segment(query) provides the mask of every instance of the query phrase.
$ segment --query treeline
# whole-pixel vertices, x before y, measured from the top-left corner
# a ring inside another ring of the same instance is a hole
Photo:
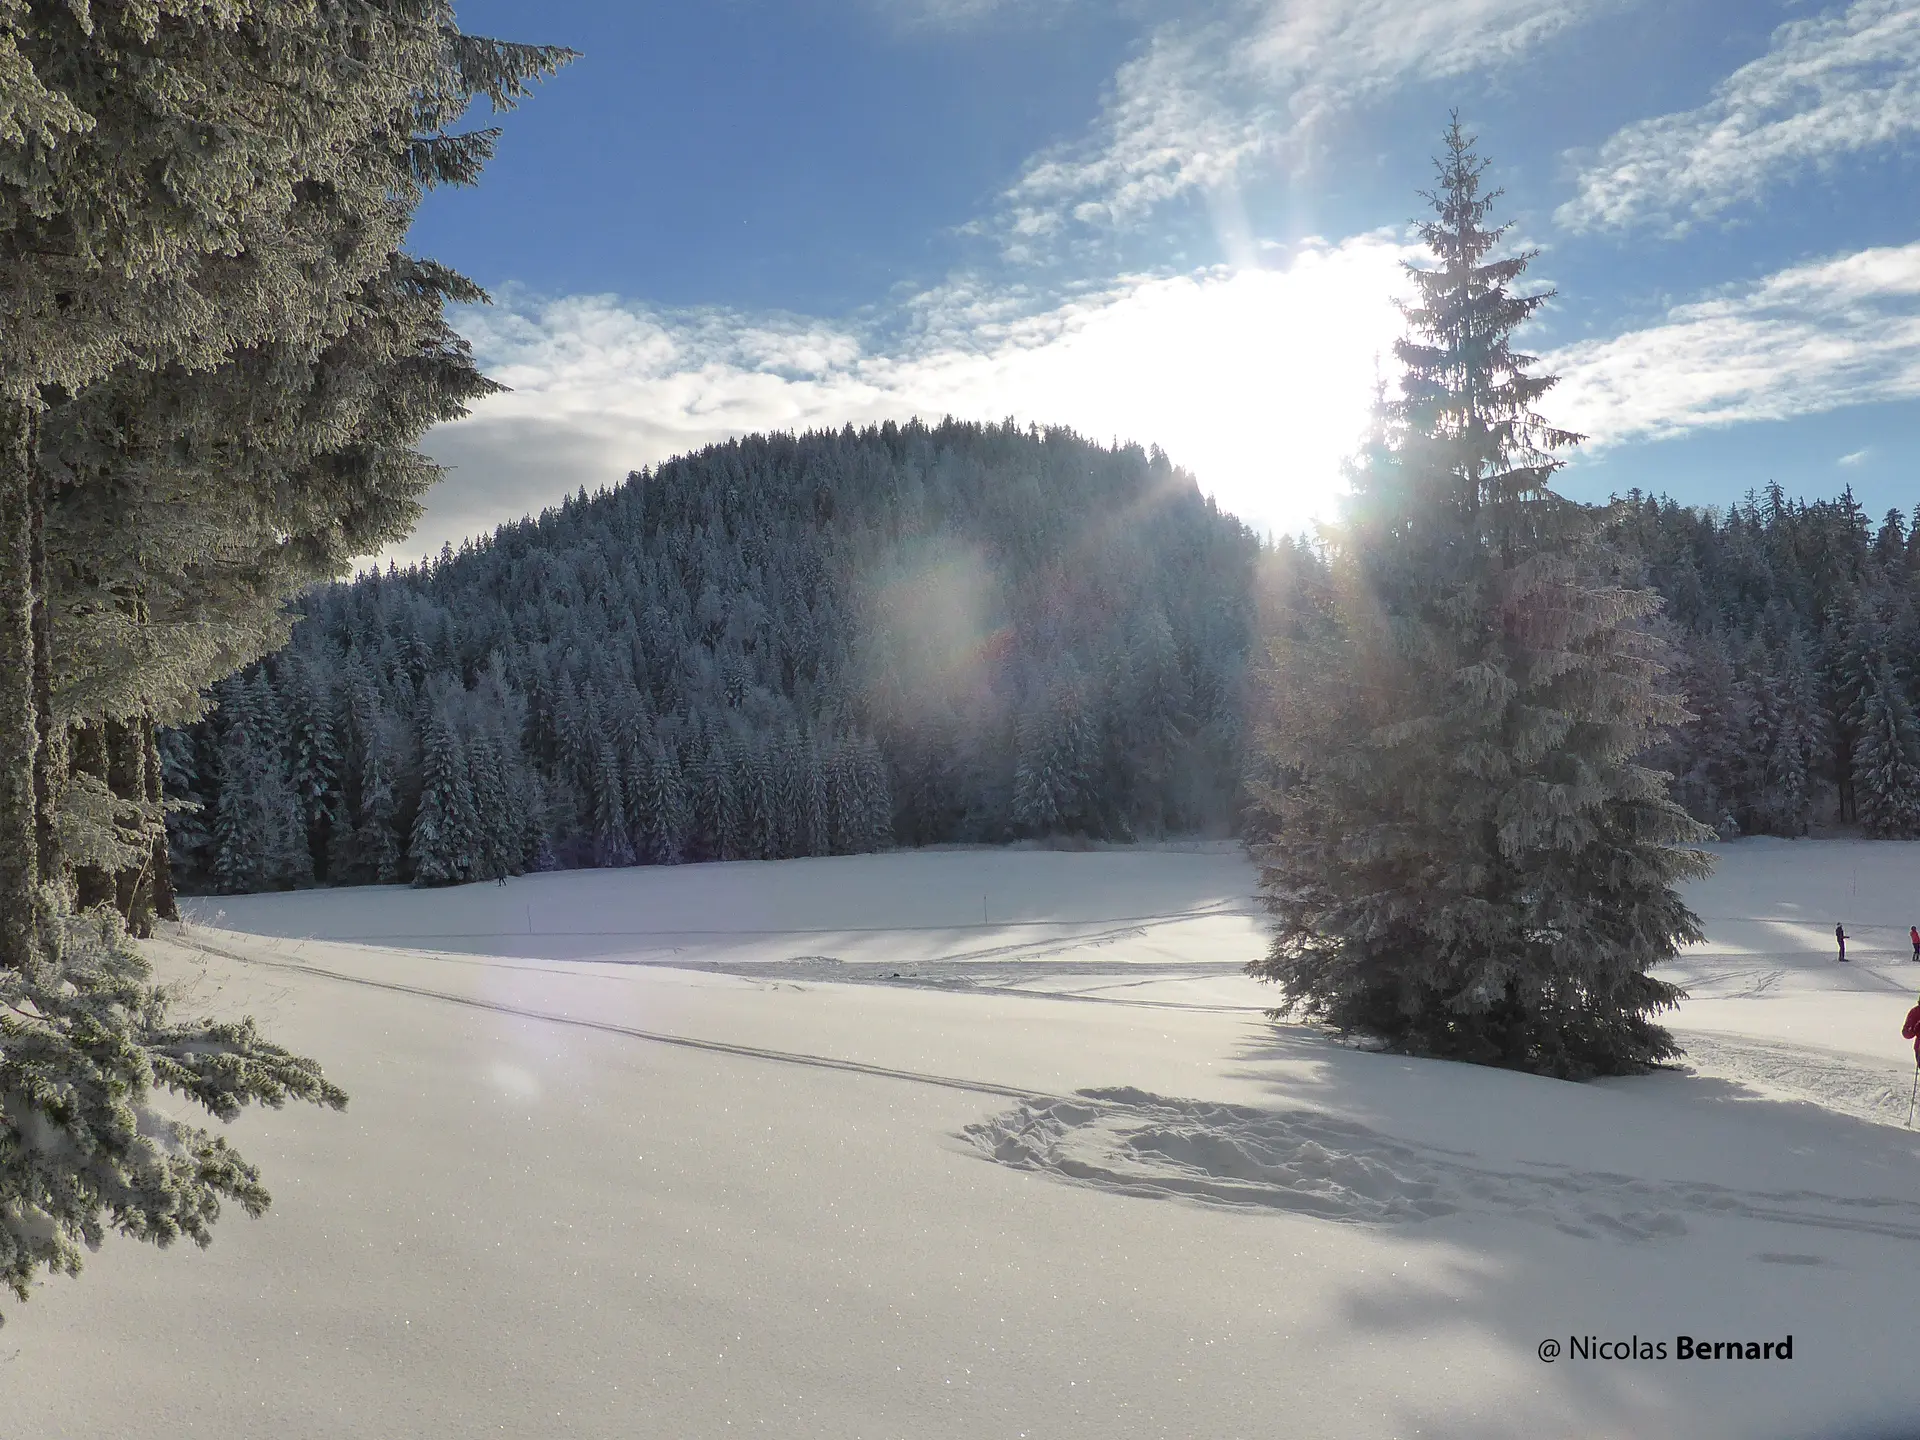
[[[1106,449],[1074,435],[952,422],[745,439],[685,457],[406,570],[394,568],[309,593],[291,646],[215,687],[214,712],[161,738],[174,871],[186,889],[241,891],[320,884],[455,883],[540,869],[855,853],[895,843],[992,842],[1061,831],[1112,839],[1237,826],[1242,812],[1244,681],[1257,546],[1159,453]],[[1651,753],[1690,812],[1729,836],[1856,823],[1873,836],[1920,834],[1919,538],[1897,510],[1875,527],[1853,499],[1795,502],[1772,486],[1724,513],[1633,493],[1616,509],[1612,540],[1663,596],[1677,683],[1694,717]]]
[[[1069,432],[947,422],[744,439],[677,460],[416,566],[310,592],[288,648],[217,686],[215,712],[161,740],[168,796],[189,803],[169,820],[175,879],[184,887],[229,890],[373,882],[454,883],[535,869],[849,853],[894,842],[997,841],[1064,830],[1110,839],[1234,826],[1239,798],[1239,733],[1255,540],[1158,452],[1097,446]]]
[[[1803,835],[1815,826],[1858,825],[1870,837],[1920,836],[1920,572],[1920,507],[1910,521],[1893,509],[1876,525],[1847,491],[1835,501],[1796,502],[1772,484],[1726,511],[1694,509],[1633,493],[1621,505],[1617,534],[1666,600],[1666,620],[1677,641],[1677,680],[1696,719],[1670,735],[1651,760],[1675,775],[1677,799],[1724,834]]]

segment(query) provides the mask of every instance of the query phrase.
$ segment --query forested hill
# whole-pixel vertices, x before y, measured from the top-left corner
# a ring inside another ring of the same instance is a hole
[[[1857,824],[1868,836],[1920,836],[1920,728],[1914,721],[1920,694],[1920,506],[1909,520],[1895,509],[1876,524],[1847,491],[1834,501],[1798,502],[1771,485],[1727,511],[1695,510],[1635,493],[1622,506],[1621,539],[1644,560],[1648,578],[1667,598],[1667,618],[1679,641],[1677,677],[1697,718],[1655,757],[1677,777],[1679,796],[1695,815],[1729,833],[1803,834],[1816,825]]]
[[[892,842],[994,841],[1060,830],[1110,838],[1230,827],[1238,800],[1238,734],[1256,539],[1156,451],[1102,448],[1071,433],[949,423],[745,439],[673,461],[592,498],[584,495],[424,566],[375,574],[310,593],[289,648],[216,687],[217,710],[161,743],[169,796],[198,803],[169,821],[176,878],[184,887],[245,890],[311,883],[448,883],[538,868],[845,853]]]

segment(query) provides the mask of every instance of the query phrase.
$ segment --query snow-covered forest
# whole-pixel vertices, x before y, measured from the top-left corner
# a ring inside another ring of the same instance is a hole
[[[1239,820],[1243,691],[1259,547],[1161,455],[1102,447],[1073,435],[951,423],[744,440],[685,457],[417,567],[373,573],[309,593],[291,647],[216,686],[217,710],[160,741],[169,797],[192,803],[170,821],[176,881],[188,890],[244,891],[319,883],[448,883],[540,869],[861,852],[892,842],[995,841],[1058,831],[1110,839],[1229,828]],[[1724,512],[1633,494],[1619,504],[1615,537],[1665,598],[1679,684],[1694,718],[1654,752],[1688,810],[1725,833],[1795,835],[1841,823],[1890,838],[1920,833],[1920,513],[1872,522],[1852,499],[1796,501],[1772,486]],[[1312,549],[1285,543],[1264,553],[1311,563]],[[1085,539],[1083,515],[1113,517]]]
[[[865,852],[890,842],[995,841],[1062,830],[1111,839],[1232,826],[1255,539],[1158,452],[1100,447],[1070,433],[950,423],[748,439],[677,460],[593,498],[585,495],[423,567],[377,573],[310,593],[290,647],[216,687],[217,711],[161,742],[168,794],[196,805],[171,821],[176,880],[187,888],[246,891],[315,883],[449,883],[537,869]]]
[[[1724,833],[1806,834],[1811,827],[1844,823],[1877,837],[1920,836],[1920,728],[1915,724],[1920,662],[1920,506],[1909,521],[1893,509],[1876,526],[1847,491],[1834,501],[1795,501],[1773,484],[1725,512],[1695,510],[1635,494],[1623,503],[1619,534],[1646,565],[1647,578],[1666,597],[1668,621],[1681,635],[1679,683],[1696,718],[1655,753],[1653,762],[1674,773],[1678,799]]]

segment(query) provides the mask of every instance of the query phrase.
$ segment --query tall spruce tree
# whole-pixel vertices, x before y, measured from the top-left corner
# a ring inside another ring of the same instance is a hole
[[[44,531],[46,488],[36,441],[41,411],[120,365],[216,364],[234,348],[274,334],[321,338],[345,323],[350,293],[401,240],[409,207],[393,201],[405,182],[415,94],[443,72],[451,11],[429,2],[307,7],[252,0],[221,9],[161,0],[141,8],[11,4],[0,10],[0,294],[0,622],[0,914],[0,965],[26,966],[41,946],[29,917],[53,915],[52,770],[51,657]],[[341,66],[337,56],[358,53],[362,63]]]
[[[408,852],[413,864],[413,885],[420,887],[463,883],[479,875],[482,840],[466,753],[445,714],[435,707],[422,737],[423,789],[414,820]]]
[[[1906,839],[1920,833],[1920,729],[1891,665],[1883,656],[1874,661],[1859,698],[1859,737],[1855,755],[1859,819],[1870,836]]]
[[[1653,1017],[1680,993],[1648,972],[1701,932],[1674,885],[1707,871],[1702,829],[1668,796],[1666,777],[1634,762],[1661,730],[1685,717],[1661,686],[1658,648],[1646,624],[1658,597],[1620,582],[1595,515],[1550,490],[1557,452],[1579,438],[1544,422],[1532,406],[1553,384],[1510,339],[1552,294],[1513,291],[1532,254],[1493,258],[1506,227],[1489,227],[1483,162],[1454,118],[1421,235],[1436,263],[1409,267],[1416,294],[1400,344],[1401,398],[1381,407],[1377,438],[1353,469],[1353,495],[1344,523],[1330,531],[1327,604],[1289,615],[1271,636],[1259,735],[1278,783],[1257,787],[1271,840],[1256,849],[1275,933],[1269,954],[1249,971],[1280,986],[1286,1009],[1377,1034],[1402,1050],[1574,1077],[1635,1071],[1677,1052]]]

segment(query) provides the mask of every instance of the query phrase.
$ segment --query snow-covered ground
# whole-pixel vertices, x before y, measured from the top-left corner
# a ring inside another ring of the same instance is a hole
[[[1741,841],[1692,895],[1712,937],[1677,969],[1694,994],[1676,1019],[1693,1071],[1582,1085],[1353,1051],[1260,1015],[1271,996],[1238,972],[1263,944],[1249,865],[1228,847],[1090,852],[954,850],[823,860],[548,875],[450,891],[354,890],[208,900],[154,955],[206,1010],[251,1010],[276,1040],[317,1056],[354,1097],[345,1116],[305,1108],[246,1116],[232,1130],[277,1196],[263,1221],[231,1217],[204,1254],[110,1242],[79,1281],[51,1280],[0,1329],[0,1435],[884,1437],[1860,1436],[1920,1433],[1920,1136],[1904,1127],[1914,1059],[1898,1028],[1920,982],[1904,933],[1920,916],[1920,845]],[[1674,1359],[1680,1337],[1793,1344],[1789,1360]],[[1665,1345],[1667,1358],[1579,1358],[1585,1340]],[[1836,920],[1854,936],[1845,968],[1832,957]]]

